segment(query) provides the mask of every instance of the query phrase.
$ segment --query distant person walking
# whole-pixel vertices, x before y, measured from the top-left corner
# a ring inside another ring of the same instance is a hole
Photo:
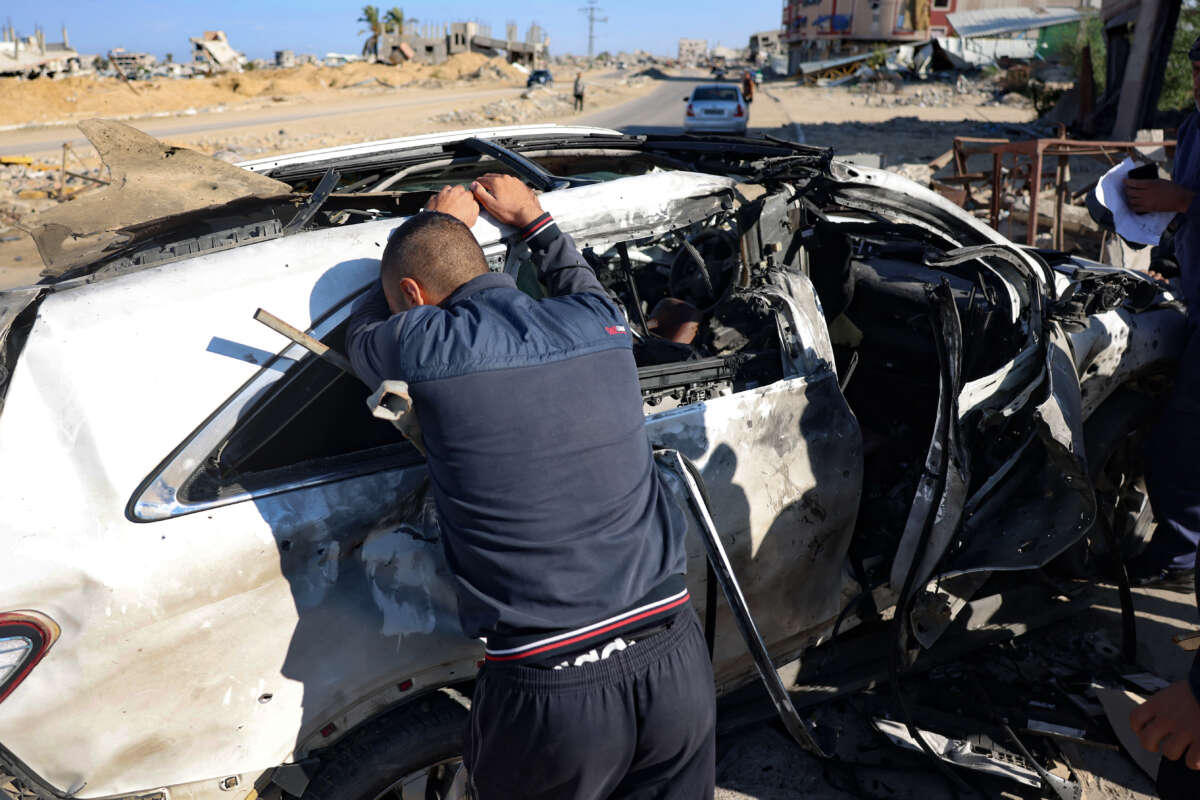
[[[577,73],[575,78],[573,90],[574,98],[574,111],[581,112],[584,107],[584,97],[586,86],[582,77],[582,73]]]
[[[755,82],[753,76],[749,71],[745,71],[742,80],[742,93],[747,103],[753,102],[755,90]]]

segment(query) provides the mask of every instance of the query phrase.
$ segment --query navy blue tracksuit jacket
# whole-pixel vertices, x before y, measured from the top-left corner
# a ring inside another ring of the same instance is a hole
[[[422,306],[391,316],[379,284],[354,304],[347,334],[348,355],[359,376],[373,388],[386,378],[408,381],[428,453],[428,466],[448,563],[455,576],[461,622],[467,635],[488,638],[487,657],[495,661],[549,659],[660,621],[688,602],[685,584],[684,517],[656,471],[644,425],[641,397],[627,324],[569,238],[545,214],[519,234],[529,245],[548,297],[538,301],[517,289],[511,276],[495,273],[480,275],[460,287],[439,306]]]
[[[1197,315],[1200,311],[1200,194],[1182,217],[1175,238],[1176,255],[1180,267],[1183,293],[1189,311],[1188,342],[1178,368],[1175,388],[1146,447],[1146,484],[1158,527],[1146,551],[1137,559],[1134,572],[1149,572],[1164,566],[1180,569],[1194,569],[1200,544],[1200,468],[1195,461],[1200,450],[1200,326]],[[1200,193],[1200,117],[1192,113],[1178,131],[1172,181]],[[1158,788],[1164,800],[1200,797],[1200,774],[1164,758],[1159,769]],[[1190,670],[1189,681],[1194,694],[1200,701],[1200,654]],[[1196,585],[1197,602],[1200,606],[1200,579]]]

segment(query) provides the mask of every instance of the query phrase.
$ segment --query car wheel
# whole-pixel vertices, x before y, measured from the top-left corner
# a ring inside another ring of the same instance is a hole
[[[437,692],[366,723],[321,756],[322,767],[306,788],[302,800],[467,800],[467,775],[462,759],[467,712],[463,706],[444,694]]]

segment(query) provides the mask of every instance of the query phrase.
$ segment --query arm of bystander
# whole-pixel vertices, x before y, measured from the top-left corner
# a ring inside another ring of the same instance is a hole
[[[590,267],[579,252],[570,236],[563,234],[549,213],[545,212],[531,189],[515,177],[495,174],[481,176],[472,186],[479,203],[498,222],[518,228],[521,240],[528,244],[541,281],[546,286],[550,297],[587,292],[597,294],[607,299],[608,295]]]

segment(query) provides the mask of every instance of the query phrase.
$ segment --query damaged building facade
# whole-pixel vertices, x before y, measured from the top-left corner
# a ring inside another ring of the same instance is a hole
[[[1035,0],[869,0],[863,3],[849,0],[785,0],[782,12],[783,39],[788,53],[789,71],[796,72],[800,63],[868,51],[881,45],[922,43],[937,38],[977,36],[981,34],[966,27],[992,30],[986,35],[1038,39],[1046,29],[1078,21],[1083,14],[1093,12],[1087,1],[1051,5]]]
[[[0,28],[0,76],[13,76],[34,77],[76,73],[84,69],[84,59],[70,46],[66,28],[62,28],[62,42],[47,42],[44,31],[38,28],[33,36],[21,37],[10,24]]]
[[[545,62],[549,52],[549,39],[539,24],[531,24],[523,40],[519,37],[517,25],[507,24],[504,38],[493,37],[490,26],[474,22],[459,22],[448,25],[425,25],[405,24],[402,31],[389,27],[371,36],[364,47],[364,55],[373,61],[396,64],[412,61],[427,65],[437,65],[445,62],[450,56],[470,52],[493,56],[504,54],[509,62],[532,68]]]
[[[678,60],[684,64],[698,64],[708,58],[708,41],[700,39],[680,38],[678,45]]]
[[[130,76],[135,76],[144,71],[149,71],[157,65],[157,59],[153,54],[141,52],[131,52],[119,47],[109,51],[108,58],[111,65],[125,75]]]
[[[243,55],[232,48],[225,33],[221,31],[205,31],[202,36],[189,38],[193,48],[193,60],[196,66],[209,73],[224,72],[240,72],[245,59]]]
[[[777,29],[754,33],[750,37],[748,45],[748,58],[752,63],[760,65],[766,63],[774,58],[785,54],[785,49],[782,37],[784,32]]]

